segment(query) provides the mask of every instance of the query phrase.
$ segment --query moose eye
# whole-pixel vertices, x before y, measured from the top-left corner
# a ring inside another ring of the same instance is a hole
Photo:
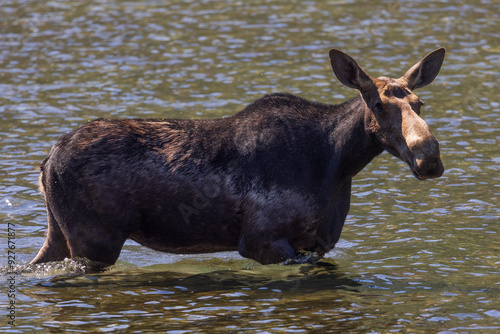
[[[410,103],[411,106],[414,111],[419,115],[420,115],[420,110],[421,108],[424,104],[424,102],[420,100],[418,100],[418,101],[414,103]]]
[[[374,107],[374,109],[375,111],[380,113],[384,111],[383,108],[382,104],[379,102],[377,102]]]

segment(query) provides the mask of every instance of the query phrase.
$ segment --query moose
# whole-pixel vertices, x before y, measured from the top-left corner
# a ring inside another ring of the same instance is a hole
[[[45,197],[48,220],[48,228],[45,243],[30,264],[60,261],[66,258],[86,259],[105,267],[115,263],[127,238],[156,250],[178,254],[206,253],[237,250],[241,256],[253,259],[262,264],[294,263],[313,258],[317,260],[333,248],[339,239],[349,209],[352,178],[374,158],[385,150],[407,163],[416,178],[422,180],[440,177],[444,171],[437,139],[432,135],[426,122],[420,118],[422,102],[412,91],[430,84],[435,79],[443,63],[446,49],[440,48],[427,55],[398,79],[384,77],[372,78],[348,55],[336,49],[330,50],[329,55],[334,74],[342,84],[360,91],[358,96],[338,105],[314,102],[286,93],[276,93],[263,96],[232,116],[214,119],[96,119],[61,137],[41,165],[40,188]]]

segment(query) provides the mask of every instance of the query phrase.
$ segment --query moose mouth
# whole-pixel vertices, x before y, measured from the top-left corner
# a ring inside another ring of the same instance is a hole
[[[436,178],[440,177],[444,172],[444,168],[442,163],[439,157],[431,162],[416,158],[412,159],[409,163],[411,171],[416,178],[420,180],[424,180]]]
[[[439,153],[434,157],[421,158],[422,155],[418,153],[413,153],[408,150],[401,154],[396,150],[389,147],[387,147],[386,150],[390,153],[402,160],[406,162],[409,166],[412,173],[416,178],[420,180],[424,180],[436,178],[440,177],[444,172],[444,167],[442,163],[440,158]]]

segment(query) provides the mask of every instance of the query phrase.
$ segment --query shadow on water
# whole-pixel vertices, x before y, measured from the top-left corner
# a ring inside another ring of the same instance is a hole
[[[354,291],[361,285],[338,270],[337,266],[331,259],[324,259],[313,264],[275,265],[260,265],[250,260],[236,260],[226,261],[218,259],[203,261],[188,259],[169,264],[160,264],[139,268],[124,262],[119,263],[99,273],[91,274],[86,274],[82,264],[72,261],[56,262],[35,267],[29,266],[19,269],[18,273],[23,277],[20,284],[30,286],[35,289],[43,287],[56,291],[61,288],[113,289],[119,287],[119,289],[147,287],[152,288],[166,288],[175,287],[179,292],[198,293],[224,291],[234,291],[244,289],[268,289],[285,292],[311,293],[327,289],[342,289]]]
[[[362,285],[347,277],[330,258],[311,264],[275,265],[261,265],[246,259],[223,260],[219,259],[196,260],[191,258],[168,264],[159,264],[139,268],[125,262],[120,262],[103,272],[93,274],[83,273],[74,261],[55,262],[41,266],[26,266],[17,268],[19,302],[17,313],[20,320],[29,317],[29,323],[22,322],[34,329],[46,329],[57,334],[63,328],[70,328],[82,332],[99,328],[107,330],[148,331],[180,330],[200,328],[211,332],[216,329],[225,328],[230,332],[238,332],[242,328],[253,332],[258,328],[266,328],[269,321],[276,322],[275,327],[293,325],[292,317],[304,317],[303,310],[312,308],[318,312],[332,307],[347,308],[352,302],[343,300],[343,296],[359,294],[358,288]],[[5,268],[0,268],[2,275]]]

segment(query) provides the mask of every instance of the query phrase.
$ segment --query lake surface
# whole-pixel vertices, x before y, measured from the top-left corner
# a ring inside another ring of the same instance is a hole
[[[500,333],[500,121],[500,4],[496,1],[318,1],[68,1],[44,1],[2,0],[0,7],[0,280],[0,330],[5,333],[61,332],[156,332],[179,333],[218,332],[284,333],[303,332],[416,333]],[[334,47],[348,52],[372,76],[400,76],[427,53],[441,46],[448,48],[445,63],[434,83],[416,92],[426,104],[421,114],[440,142],[446,173],[437,180],[417,181],[404,163],[384,152],[354,179],[351,210],[338,246],[316,265],[262,266],[233,252],[192,256],[162,254],[127,241],[117,264],[102,274],[80,274],[80,266],[70,261],[30,269],[26,267],[43,243],[47,220],[42,198],[37,189],[38,167],[58,137],[98,117],[210,118],[231,115],[265,93],[284,91],[327,103],[340,103],[358,94],[338,83],[330,68],[327,51]],[[10,306],[14,302],[15,327],[9,324]],[[12,271],[9,267],[8,251],[15,254]]]

